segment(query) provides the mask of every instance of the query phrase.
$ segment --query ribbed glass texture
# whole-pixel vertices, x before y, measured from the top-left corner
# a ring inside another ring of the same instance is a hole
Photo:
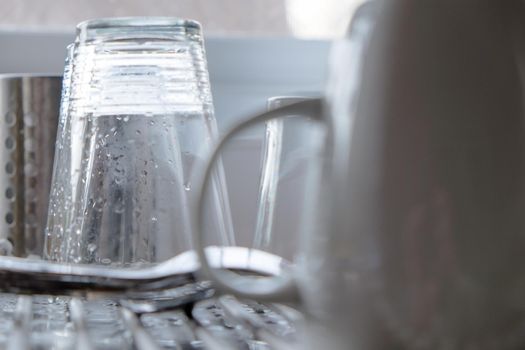
[[[191,248],[190,204],[194,191],[191,187],[195,169],[202,160],[202,153],[210,146],[217,133],[200,25],[193,21],[170,18],[118,18],[87,21],[78,25],[76,43],[70,48],[65,70],[61,113],[46,235],[45,257],[54,261],[105,264],[121,266],[162,261]],[[211,195],[212,208],[209,223],[220,244],[233,244],[233,231],[223,171],[220,165],[215,173]]]

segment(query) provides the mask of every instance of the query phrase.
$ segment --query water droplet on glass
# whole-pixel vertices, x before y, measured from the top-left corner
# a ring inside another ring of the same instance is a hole
[[[125,209],[124,203],[120,202],[118,203],[116,203],[114,207],[114,212],[117,213],[123,213]]]
[[[153,222],[157,222],[158,221],[157,217],[152,217],[151,220]]]
[[[136,130],[136,132],[139,136],[141,133],[141,131],[140,130]]]
[[[184,188],[186,191],[190,191],[191,189],[191,184],[192,183],[188,182],[184,184]]]
[[[96,244],[92,243],[90,243],[89,245],[88,243],[87,249],[90,254],[94,253],[95,252],[97,248]]]
[[[151,120],[147,123],[152,126],[155,124],[155,121],[153,120]]]

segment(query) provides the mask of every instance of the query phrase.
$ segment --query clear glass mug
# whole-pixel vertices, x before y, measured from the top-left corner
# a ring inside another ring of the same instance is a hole
[[[160,262],[191,249],[191,226],[189,212],[195,191],[192,185],[194,170],[202,161],[202,156],[218,134],[213,108],[200,25],[195,21],[157,17],[153,18],[119,18],[91,20],[78,24],[76,42],[69,47],[64,77],[64,83],[46,236],[45,258],[53,261],[124,266],[132,264]],[[215,235],[215,242],[220,245],[234,245],[234,235],[224,176],[220,165],[214,172],[213,189],[209,197],[211,204],[207,223]]]
[[[467,3],[410,0],[369,2],[356,12],[346,39],[334,45],[326,100],[301,102],[262,114],[238,125],[218,143],[218,147],[208,159],[212,163],[229,136],[247,127],[286,115],[307,115],[324,121],[328,127],[325,152],[319,156],[317,169],[312,174],[300,243],[300,256],[294,269],[280,278],[249,279],[209,267],[199,229],[195,230],[194,241],[205,275],[225,292],[261,300],[282,301],[300,298],[309,322],[302,348],[353,349],[373,350],[386,349],[502,349],[517,350],[525,348],[525,270],[523,262],[525,242],[525,130],[523,126],[523,78],[516,60],[523,61],[523,52],[514,50],[523,37],[513,31],[524,21],[509,4],[500,2]],[[203,171],[201,192],[205,194],[208,171]],[[198,203],[192,220],[198,225],[200,212]]]

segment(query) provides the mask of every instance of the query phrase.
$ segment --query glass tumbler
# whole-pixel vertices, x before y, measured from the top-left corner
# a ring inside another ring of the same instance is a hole
[[[52,261],[123,266],[159,262],[191,249],[191,227],[189,213],[194,191],[191,187],[194,169],[200,165],[203,154],[217,136],[217,132],[200,25],[188,19],[157,18],[121,18],[89,20],[78,25],[75,43],[69,47],[65,70],[63,92],[46,234],[45,257]],[[220,164],[215,170],[212,189],[209,195],[211,207],[207,222],[219,245],[232,245],[234,239],[229,203],[222,168]]]
[[[252,248],[270,252],[286,259],[292,261],[296,252],[303,212],[302,204],[308,191],[307,181],[313,156],[322,147],[318,143],[325,131],[324,126],[317,121],[312,120],[305,116],[286,115],[281,118],[268,120],[265,124],[265,133],[262,146],[261,169],[259,180],[256,220]],[[267,104],[268,111],[303,101],[312,100],[312,97],[300,96],[276,96],[268,99]]]

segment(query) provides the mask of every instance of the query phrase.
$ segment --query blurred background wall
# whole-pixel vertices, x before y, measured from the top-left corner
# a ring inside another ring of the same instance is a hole
[[[72,27],[77,23],[86,19],[101,17],[124,16],[174,16],[194,19],[201,22],[206,32],[217,35],[280,36],[292,36],[312,38],[327,38],[340,36],[345,29],[349,15],[362,0],[162,0],[0,0],[0,28],[14,28],[59,30]]]

